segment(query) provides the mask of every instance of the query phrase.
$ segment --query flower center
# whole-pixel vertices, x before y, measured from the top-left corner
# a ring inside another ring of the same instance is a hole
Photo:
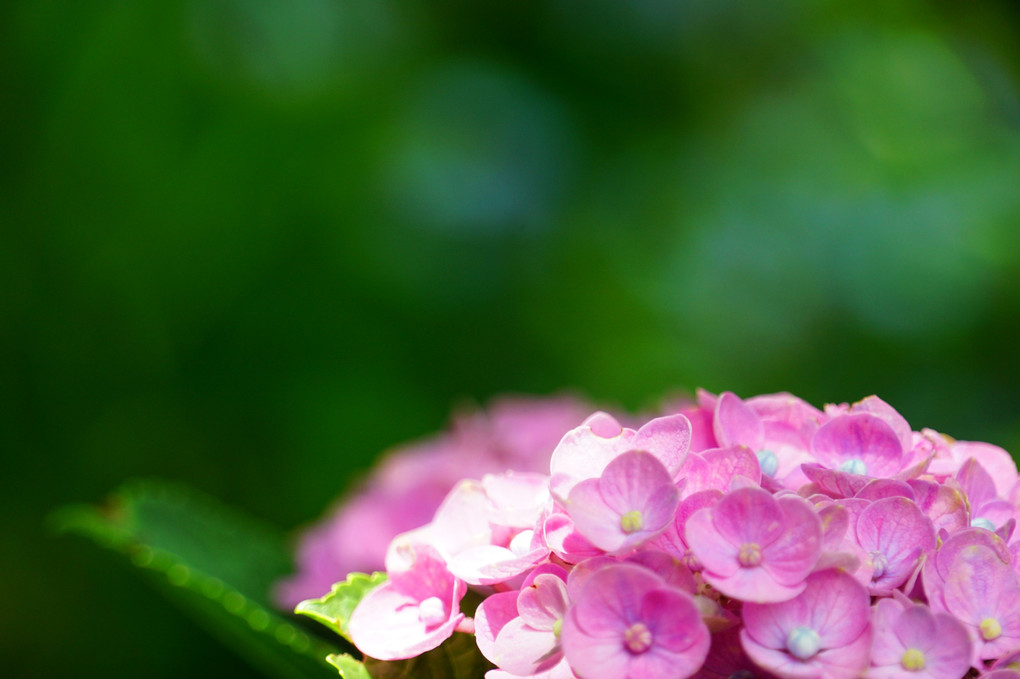
[[[982,638],[986,641],[991,641],[997,638],[1001,635],[1002,631],[1001,625],[997,619],[989,617],[981,621],[979,628]]]
[[[867,472],[867,466],[860,458],[852,458],[843,462],[839,469],[842,471],[859,475],[865,475]]]
[[[925,658],[923,653],[919,650],[915,648],[909,648],[904,653],[901,659],[901,666],[908,671],[917,671],[925,668]]]
[[[764,474],[768,476],[772,476],[778,471],[778,458],[771,450],[763,449],[756,452],[756,456],[759,462],[761,471]]]
[[[761,547],[756,543],[752,543],[748,542],[741,545],[738,554],[738,562],[743,567],[756,567],[761,563],[762,559]]]
[[[808,627],[800,626],[791,630],[787,639],[787,648],[791,655],[801,660],[806,660],[818,653],[820,646],[820,636],[816,631]]]
[[[634,654],[639,654],[648,650],[652,645],[652,633],[644,623],[636,622],[626,629],[624,633],[624,644],[628,651]]]
[[[643,518],[641,512],[637,510],[632,510],[622,514],[620,521],[621,528],[623,532],[629,534],[641,530],[643,526]]]
[[[554,637],[559,638],[561,633],[562,625],[562,619],[556,619],[553,623],[552,627],[552,631],[554,635]]]
[[[971,520],[971,527],[977,527],[986,529],[994,532],[995,528],[994,524],[988,519],[983,517],[978,517]]]
[[[433,596],[422,601],[419,605],[419,620],[427,626],[435,625],[444,622],[447,618],[443,603],[440,598]]]
[[[873,551],[870,555],[873,571],[871,579],[876,580],[880,578],[885,574],[888,567],[888,558],[881,552],[877,551]]]

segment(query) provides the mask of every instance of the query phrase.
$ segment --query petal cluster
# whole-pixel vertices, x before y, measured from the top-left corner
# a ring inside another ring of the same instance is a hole
[[[488,679],[570,679],[726,677],[953,679],[1020,676],[1020,541],[1014,537],[1020,494],[1020,476],[1010,455],[992,444],[955,441],[930,429],[914,430],[894,408],[877,397],[817,408],[785,392],[749,398],[701,391],[694,400],[632,427],[604,411],[575,418],[544,451],[545,468],[523,463],[498,473],[490,469],[454,484],[429,519],[391,538],[385,562],[389,579],[359,602],[348,624],[353,641],[366,655],[383,660],[415,657],[456,633],[474,634],[480,652],[495,666]],[[507,439],[527,440],[528,417],[521,417]],[[481,604],[460,610],[468,589]]]

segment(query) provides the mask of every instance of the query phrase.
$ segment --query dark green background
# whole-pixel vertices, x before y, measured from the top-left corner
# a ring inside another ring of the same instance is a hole
[[[639,409],[674,388],[796,393],[817,404],[879,393],[914,424],[1020,449],[1017,384],[1020,368],[1020,17],[1013,3],[676,0],[422,3],[390,0],[171,0],[164,2],[14,0],[0,8],[0,419],[3,452],[0,537],[0,647],[7,676],[242,676],[249,671],[110,556],[79,539],[53,537],[44,526],[45,515],[61,503],[97,501],[127,477],[156,476],[184,481],[285,529],[310,520],[383,448],[442,427],[452,405],[505,392],[549,393],[569,386],[604,402]]]

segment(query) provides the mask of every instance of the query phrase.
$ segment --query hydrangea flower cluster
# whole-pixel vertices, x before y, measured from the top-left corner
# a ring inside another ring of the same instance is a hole
[[[486,410],[465,409],[455,414],[447,432],[391,450],[368,478],[301,538],[296,554],[297,574],[279,583],[274,596],[283,609],[291,609],[302,600],[321,595],[349,572],[369,572],[383,569],[387,548],[395,535],[428,523],[444,498],[459,480],[512,469],[521,472],[547,472],[549,454],[563,435],[593,410],[592,406],[570,395],[542,398],[517,396],[498,399]]]
[[[473,634],[480,652],[495,666],[485,679],[646,679],[782,677],[786,679],[884,677],[1020,679],[1020,539],[1014,539],[1020,496],[1020,478],[1010,454],[991,444],[956,441],[929,429],[914,431],[897,411],[877,397],[818,409],[787,393],[748,398],[699,392],[697,401],[631,429],[603,411],[589,416],[550,445],[547,470],[530,468],[484,474],[455,484],[428,522],[394,537],[384,556],[387,579],[361,599],[349,620],[350,638],[365,655],[382,660],[409,659],[438,646],[455,634]],[[461,606],[469,589],[482,599],[473,611]]]

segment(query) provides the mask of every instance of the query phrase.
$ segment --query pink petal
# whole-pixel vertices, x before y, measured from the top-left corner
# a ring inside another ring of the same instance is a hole
[[[725,595],[743,601],[763,604],[786,601],[793,598],[805,590],[805,585],[803,580],[792,585],[785,585],[779,582],[765,568],[737,568],[733,573],[726,576],[718,576],[706,569],[703,573],[704,579]]]
[[[568,514],[577,532],[593,545],[604,551],[611,552],[623,546],[630,536],[621,529],[621,513],[609,506],[604,500],[599,485],[599,479],[587,479],[574,486],[570,493],[566,506]]]
[[[879,417],[889,425],[899,438],[903,451],[909,451],[912,447],[912,430],[906,419],[891,406],[877,396],[871,395],[852,405],[850,411],[852,413],[870,413]]]
[[[476,643],[483,655],[492,662],[496,662],[495,640],[507,623],[518,616],[517,604],[518,592],[514,591],[509,591],[490,595],[481,601],[474,614]]]
[[[700,563],[708,570],[720,577],[727,577],[732,575],[741,568],[737,559],[740,545],[727,539],[720,539],[713,517],[714,510],[706,508],[696,512],[687,519],[685,527],[685,541]]]
[[[539,630],[550,631],[557,620],[561,620],[565,615],[568,605],[567,589],[565,581],[553,574],[541,574],[532,581],[531,585],[521,590],[520,594],[517,600],[517,607],[521,617],[529,626]]]
[[[494,657],[490,658],[497,666],[513,674],[524,675],[531,675],[551,668],[559,662],[562,656],[559,650],[559,642],[555,634],[550,630],[537,630],[527,625],[520,617],[511,620],[504,626],[497,637],[494,647]]]
[[[650,591],[642,598],[639,619],[645,621],[652,631],[655,645],[668,652],[673,656],[675,669],[678,673],[691,674],[701,665],[707,655],[710,639],[708,629],[702,621],[701,614],[690,595],[679,590],[663,588]]]
[[[758,543],[763,548],[774,541],[782,534],[784,527],[784,516],[774,497],[766,491],[754,488],[741,488],[730,493],[722,499],[713,511],[714,524],[720,535],[733,544],[739,545],[748,542]]]
[[[814,435],[811,442],[811,450],[820,464],[837,471],[847,460],[860,460],[866,467],[865,474],[872,477],[890,477],[901,469],[904,450],[898,437],[890,425],[879,417],[866,413],[839,416],[822,425]]]
[[[349,630],[353,643],[366,655],[381,660],[394,660],[410,658],[437,647],[453,634],[455,628],[465,616],[458,612],[441,625],[430,627],[420,621],[418,606],[419,600],[411,600],[404,594],[397,592],[390,582],[385,582],[367,594],[352,613],[349,624]]]
[[[610,507],[620,514],[643,507],[649,496],[661,486],[673,487],[672,475],[655,455],[639,450],[633,450],[620,455],[607,465],[601,476],[599,486],[604,502]],[[674,505],[670,514],[676,509]]]
[[[682,413],[653,419],[641,427],[634,436],[630,443],[633,449],[648,451],[657,457],[665,466],[671,477],[680,469],[689,450],[692,436],[692,424]]]
[[[821,553],[822,530],[821,521],[807,502],[796,497],[784,496],[776,500],[782,512],[786,529],[778,539],[764,547],[762,566],[779,584],[789,587],[797,586],[802,583],[814,567]]]
[[[760,417],[745,403],[731,392],[725,392],[719,396],[715,407],[714,428],[715,438],[723,448],[736,445],[744,445],[756,451],[762,448],[764,440],[764,428]]]

